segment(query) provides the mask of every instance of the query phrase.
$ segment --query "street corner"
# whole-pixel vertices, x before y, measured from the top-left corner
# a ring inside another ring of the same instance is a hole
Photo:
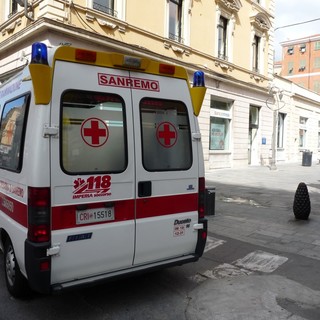
[[[186,319],[191,320],[252,320],[268,320],[272,319],[276,320],[287,319],[297,320],[308,319],[320,319],[320,291],[313,290],[294,281],[288,279],[282,276],[269,274],[245,274],[243,273],[239,276],[225,277],[220,279],[214,278],[208,279],[200,284],[196,289],[192,291],[189,295],[190,302],[186,311]]]

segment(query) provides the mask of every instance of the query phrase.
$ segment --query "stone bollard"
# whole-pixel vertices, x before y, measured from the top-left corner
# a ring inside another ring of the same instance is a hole
[[[306,184],[302,182],[300,182],[297,188],[294,198],[293,207],[293,211],[296,219],[301,220],[307,220],[309,216],[311,211],[311,207],[309,194],[308,189]]]

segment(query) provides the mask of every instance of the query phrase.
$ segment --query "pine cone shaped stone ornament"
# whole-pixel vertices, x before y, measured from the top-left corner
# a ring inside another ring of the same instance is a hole
[[[309,194],[308,189],[306,184],[302,182],[300,182],[297,188],[294,198],[293,207],[293,211],[296,219],[303,220],[307,220],[309,216],[311,211],[311,207]]]

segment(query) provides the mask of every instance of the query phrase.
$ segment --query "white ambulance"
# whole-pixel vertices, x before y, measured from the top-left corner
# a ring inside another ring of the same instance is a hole
[[[96,283],[109,279],[198,260],[203,253],[207,234],[207,222],[204,215],[204,169],[200,134],[197,119],[205,93],[204,78],[202,71],[195,72],[193,87],[189,86],[188,75],[184,68],[152,60],[115,53],[98,52],[65,46],[49,49],[42,43],[34,43],[32,47],[31,62],[22,72],[0,87],[0,247],[3,252],[6,283],[10,293],[17,297],[24,295],[27,287],[42,293]]]

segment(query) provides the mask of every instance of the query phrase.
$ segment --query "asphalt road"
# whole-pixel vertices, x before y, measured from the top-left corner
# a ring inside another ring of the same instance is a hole
[[[316,320],[320,319],[320,312],[317,293],[320,286],[320,260],[307,258],[300,255],[285,253],[226,237],[209,234],[208,250],[199,262],[190,264],[120,281],[113,282],[95,287],[75,290],[49,296],[33,294],[26,300],[17,300],[11,297],[6,290],[2,271],[0,281],[0,320],[14,319],[29,320],[84,319],[88,320],[127,319],[173,319],[177,320],[196,319],[248,319],[248,313],[254,316],[250,319],[282,319],[273,317],[271,312],[262,317],[256,315],[264,315],[263,311],[267,308],[275,309],[272,300],[280,310],[284,320],[289,314],[294,319],[305,319]],[[240,260],[255,252],[266,252],[272,255],[284,257],[287,261],[271,272],[255,271],[236,263]],[[265,292],[275,292],[275,296],[263,297]],[[237,307],[240,301],[242,306],[241,313]],[[0,271],[3,270],[3,261],[0,262]],[[286,288],[288,292],[281,292],[281,288]]]
[[[209,236],[205,254],[198,262],[90,288],[79,289],[49,296],[33,294],[26,300],[17,300],[11,297],[6,290],[3,272],[3,255],[0,253],[0,320],[50,320],[63,319],[110,320],[160,319],[189,320],[251,320],[287,319],[294,320],[320,320],[320,216],[318,211],[320,186],[316,170],[320,167],[302,168],[301,176],[292,177],[299,167],[289,167],[289,174],[286,168],[270,173],[264,169],[254,169],[245,172],[233,170],[217,172],[215,180],[209,178],[208,183],[216,187],[216,213],[209,216]],[[312,212],[309,221],[296,221],[292,214],[292,201],[295,187],[300,179],[307,179],[312,201]]]

